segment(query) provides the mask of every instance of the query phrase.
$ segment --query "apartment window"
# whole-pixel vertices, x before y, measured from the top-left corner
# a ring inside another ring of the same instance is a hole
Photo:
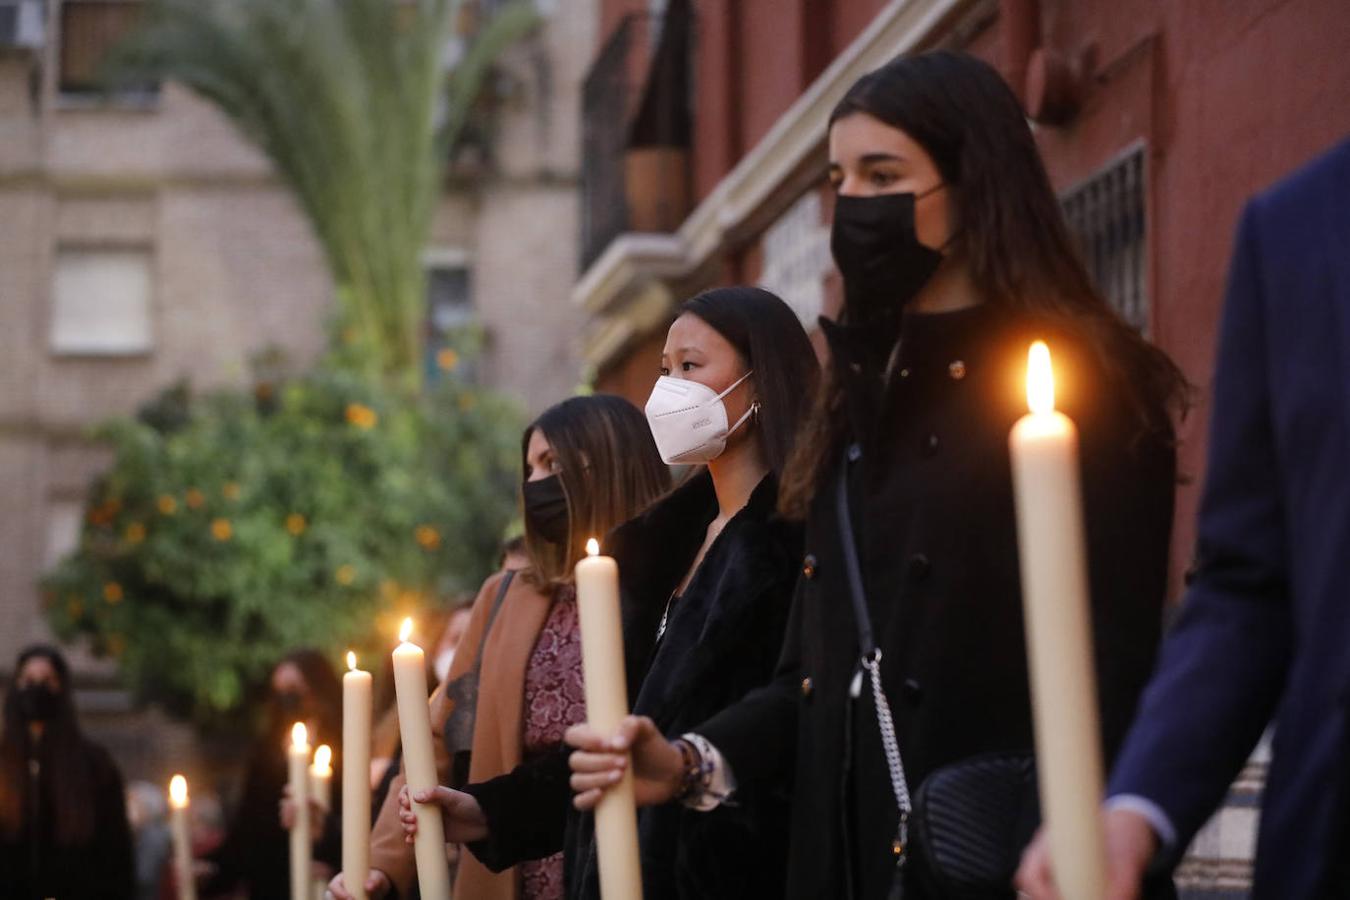
[[[1064,194],[1061,201],[1069,225],[1078,240],[1087,268],[1097,287],[1122,317],[1140,332],[1147,334],[1150,316],[1147,280],[1146,188],[1144,146],[1140,145],[1130,149],[1115,161]]]
[[[60,94],[71,95],[98,93],[103,89],[98,79],[100,67],[109,51],[133,30],[144,10],[143,0],[62,0],[60,8],[60,41],[58,87]],[[148,84],[121,92],[127,96],[154,96],[158,85]]]
[[[53,282],[50,345],[54,353],[66,355],[124,356],[144,354],[152,351],[151,306],[151,253],[148,248],[93,248],[65,247],[57,250]]]
[[[429,261],[427,265],[427,294],[426,333],[426,370],[431,381],[448,376],[471,381],[476,379],[475,367],[464,351],[471,348],[473,327],[477,321],[471,293],[471,278],[467,261],[458,254],[450,254],[440,259]]]
[[[73,498],[55,498],[49,501],[43,555],[44,569],[50,569],[78,548],[83,522],[83,504],[81,500]]]
[[[36,49],[41,47],[45,38],[45,8],[42,0],[0,0],[0,48]]]

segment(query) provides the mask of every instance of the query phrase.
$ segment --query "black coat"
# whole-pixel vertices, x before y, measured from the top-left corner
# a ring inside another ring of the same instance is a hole
[[[669,599],[690,566],[718,509],[709,474],[700,473],[639,517],[616,530],[605,543],[620,568],[629,693],[636,713],[650,716],[664,733],[675,737],[770,681],[782,643],[801,550],[801,529],[775,517],[776,483],[767,477],[713,543],[683,595],[671,607],[664,636],[658,645],[655,635]],[[785,784],[739,796],[737,805],[704,814],[675,805],[641,811],[638,817],[645,898],[774,898],[783,896],[788,815]],[[548,855],[565,845],[569,897],[599,898],[591,818],[572,811],[565,751],[466,790],[477,798],[489,822],[490,839],[469,847],[484,864],[499,871],[520,861]]]
[[[52,781],[60,776],[40,753],[37,784],[38,812],[34,815],[32,800],[25,804],[25,827],[13,839],[0,838],[0,896],[9,900],[38,900],[49,897],[73,900],[131,900],[135,891],[134,856],[122,778],[112,758],[101,746],[83,740],[82,756],[88,768],[94,831],[88,841],[76,846],[58,846],[53,830]],[[0,784],[0,790],[12,789]]]
[[[1169,434],[1141,435],[1125,403],[1080,341],[1021,315],[987,305],[954,313],[905,316],[888,383],[867,374],[882,370],[859,336],[826,322],[834,363],[846,387],[848,419],[862,457],[850,467],[850,498],[874,634],[883,652],[882,676],[911,790],[936,768],[983,752],[1032,750],[1033,740],[1008,445],[1010,427],[1025,411],[1024,375],[1027,346],[1035,337],[1047,338],[1056,359],[1058,406],[1079,424],[1103,734],[1108,757],[1117,749],[1150,670],[1160,634],[1175,480],[1175,457]],[[787,897],[883,897],[892,872],[891,846],[898,818],[869,691],[856,703],[847,695],[858,659],[857,634],[845,580],[833,493],[835,464],[814,499],[807,522],[806,555],[775,683],[698,729],[720,749],[740,785],[795,783]]]

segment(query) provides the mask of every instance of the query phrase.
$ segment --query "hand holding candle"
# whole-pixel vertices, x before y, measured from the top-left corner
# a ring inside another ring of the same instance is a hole
[[[169,788],[170,822],[172,839],[174,871],[178,900],[195,900],[196,896],[191,847],[188,788],[185,777],[179,774],[172,777]]]
[[[592,538],[587,545],[588,556],[576,564],[575,577],[583,656],[584,682],[588,723],[600,733],[613,733],[628,712],[628,707],[619,602],[617,565],[612,558],[598,555],[598,542]],[[641,900],[642,892],[636,822],[634,789],[631,769],[626,768],[619,784],[605,793],[595,810],[595,830],[599,863],[601,896],[607,900]]]
[[[427,689],[425,656],[422,649],[408,640],[412,629],[412,619],[405,619],[400,634],[401,643],[392,653],[405,778],[409,791],[413,794],[435,788],[439,782],[434,759]],[[421,895],[428,900],[446,900],[449,895],[449,875],[442,819],[438,806],[413,803],[418,829],[414,846]]]
[[[357,900],[366,900],[364,885],[370,862],[370,823],[371,791],[369,777],[371,741],[371,714],[372,680],[371,673],[357,669],[355,653],[347,652],[348,671],[343,678],[343,729],[342,868],[344,884],[349,894]]]
[[[292,741],[288,751],[290,799],[294,805],[294,817],[290,832],[290,854],[291,900],[311,900],[312,860],[309,811],[308,768],[310,757],[307,730],[303,723],[296,722],[292,730]]]
[[[1105,894],[1105,852],[1099,809],[1102,798],[1102,760],[1091,637],[1088,582],[1079,471],[1077,428],[1071,420],[1054,409],[1054,385],[1049,350],[1043,342],[1034,343],[1029,354],[1027,385],[1030,413],[1015,424],[1010,439],[1028,656],[1032,690],[1041,805],[1050,843],[1057,885],[1063,897],[1096,900]]]

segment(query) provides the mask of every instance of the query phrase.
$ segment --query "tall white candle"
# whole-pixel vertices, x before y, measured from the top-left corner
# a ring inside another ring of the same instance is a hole
[[[439,783],[433,753],[424,653],[422,649],[408,640],[412,629],[412,619],[405,619],[401,630],[399,646],[393,651],[393,663],[405,778],[410,793],[432,789]],[[414,848],[421,896],[429,900],[447,900],[449,893],[448,863],[440,808],[435,805],[423,805],[413,801],[418,828]]]
[[[291,900],[307,900],[311,897],[312,863],[312,852],[310,832],[308,773],[311,752],[305,724],[296,722],[292,730],[292,741],[288,749],[289,783],[291,800],[294,808],[294,817],[289,836],[290,854]]]
[[[598,542],[592,538],[587,545],[588,556],[577,563],[575,573],[579,620],[582,643],[585,697],[588,723],[601,733],[613,733],[628,712],[619,601],[618,568],[613,558],[598,555]],[[625,769],[622,780],[602,798],[595,811],[595,827],[602,897],[611,900],[641,900],[642,892],[633,782],[630,769]]]
[[[172,777],[169,788],[170,822],[173,852],[173,861],[178,900],[195,900],[196,895],[191,850],[188,787],[184,776],[179,774]]]
[[[313,761],[309,769],[309,778],[310,800],[326,812],[330,811],[332,770],[331,764],[332,756],[332,749],[328,744],[322,744],[315,750]]]
[[[369,869],[370,843],[371,790],[369,777],[371,746],[372,677],[370,673],[356,668],[356,658],[354,652],[347,652],[348,670],[343,679],[343,722],[342,867],[344,883],[349,894],[357,900],[366,900],[364,884]]]
[[[1054,381],[1048,347],[1038,340],[1030,349],[1027,379],[1029,414],[1016,423],[1010,436],[1028,656],[1032,690],[1041,805],[1048,833],[1057,884],[1062,896],[1095,900],[1105,894],[1105,852],[1099,812],[1103,793],[1102,758],[1091,636],[1088,580],[1080,484],[1077,429],[1071,420],[1054,409]]]

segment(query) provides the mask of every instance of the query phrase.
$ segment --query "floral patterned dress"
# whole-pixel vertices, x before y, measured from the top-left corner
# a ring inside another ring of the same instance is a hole
[[[585,720],[581,648],[575,589],[568,585],[559,588],[526,667],[524,690],[523,752],[526,760],[554,751],[562,741],[566,728]],[[520,864],[523,900],[562,900],[564,895],[563,854],[559,853],[543,859]]]

